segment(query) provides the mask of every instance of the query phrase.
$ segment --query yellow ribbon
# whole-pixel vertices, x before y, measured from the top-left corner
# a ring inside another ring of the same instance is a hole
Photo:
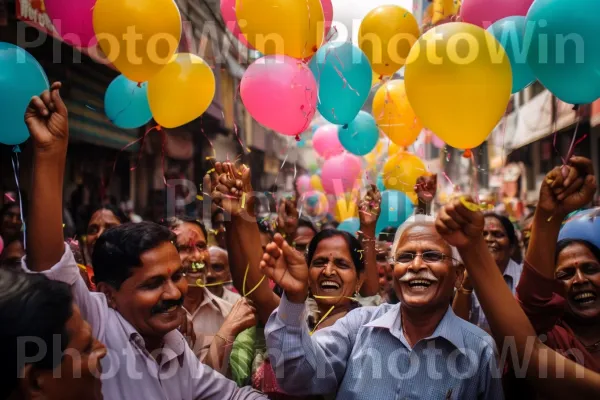
[[[465,196],[461,196],[460,199],[461,204],[471,211],[474,212],[480,211],[485,209],[486,208],[482,206],[474,203],[467,200]]]
[[[266,277],[264,274],[261,279],[250,291],[246,293],[246,285],[249,269],[249,263],[248,263],[245,271],[242,290],[243,296],[243,297],[247,297],[255,291],[262,283],[265,279]]]
[[[318,327],[331,313],[334,310],[335,306],[331,306],[331,307],[323,316],[317,323],[313,329],[310,333],[311,337],[312,336]]]
[[[202,278],[201,280],[200,278],[195,281],[197,287],[209,287],[218,286],[230,283],[232,283],[232,281],[219,282],[207,284],[203,283]]]

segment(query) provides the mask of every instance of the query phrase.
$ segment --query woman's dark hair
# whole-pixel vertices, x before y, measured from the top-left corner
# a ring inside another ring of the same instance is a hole
[[[363,250],[361,244],[357,238],[347,232],[338,230],[328,229],[320,232],[312,239],[308,247],[306,256],[307,264],[310,266],[319,243],[326,239],[339,236],[343,237],[347,244],[358,275],[364,271],[365,267],[362,255]]]
[[[69,286],[64,283],[50,280],[41,274],[29,274],[19,271],[4,270],[0,269],[0,339],[0,377],[0,399],[8,398],[18,385],[18,376],[16,372],[20,372],[25,365],[25,360],[41,356],[40,360],[34,363],[36,367],[44,369],[52,369],[61,363],[61,357],[55,355],[62,354],[70,340],[66,331],[66,324],[72,315],[73,298]],[[60,335],[60,352],[53,348],[55,335]],[[45,350],[39,347],[45,345]],[[33,339],[27,341],[28,336]]]
[[[318,230],[313,222],[308,218],[304,216],[298,219],[298,228],[301,227],[306,227],[310,229],[316,234],[318,233]]]
[[[515,228],[511,221],[507,217],[500,215],[496,213],[485,213],[483,217],[487,218],[491,217],[497,219],[502,225],[504,229],[509,240],[510,246],[513,247],[518,246],[518,240],[516,235]]]
[[[587,241],[579,239],[564,239],[557,242],[555,256],[555,265],[558,260],[559,254],[569,246],[573,244],[580,244],[588,248],[592,253],[598,262],[600,262],[600,249],[593,244]]]
[[[98,211],[103,210],[107,210],[113,213],[116,218],[121,222],[121,224],[125,223],[130,222],[128,217],[126,216],[122,210],[115,206],[111,204],[107,204],[109,205],[103,205],[96,208],[89,214],[88,223],[88,225],[93,215]]]
[[[184,223],[191,223],[197,225],[201,230],[206,240],[208,240],[208,233],[204,224],[204,223],[199,220],[192,217],[183,216],[179,217],[171,217],[164,219],[160,221],[160,225],[165,227],[172,231],[174,229],[180,225]]]
[[[157,247],[166,242],[172,242],[176,239],[174,233],[164,226],[151,222],[142,222],[138,223],[126,223],[106,230],[96,241],[92,257],[92,264],[94,268],[95,284],[106,282],[118,290],[124,281],[132,275],[132,268],[138,268],[142,265],[141,258],[142,254]]]

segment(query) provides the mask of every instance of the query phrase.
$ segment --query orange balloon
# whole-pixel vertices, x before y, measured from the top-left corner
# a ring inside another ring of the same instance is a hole
[[[427,169],[419,157],[411,153],[403,151],[390,158],[385,165],[383,170],[384,184],[387,189],[394,189],[408,194],[414,192],[414,188],[419,177],[428,174]]]
[[[408,147],[415,141],[423,128],[423,126],[413,110],[406,95],[405,85],[403,80],[392,80],[380,87],[377,91],[373,101],[372,112],[378,126],[396,145],[403,147]]]

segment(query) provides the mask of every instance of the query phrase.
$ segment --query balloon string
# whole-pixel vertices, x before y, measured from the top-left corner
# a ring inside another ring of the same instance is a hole
[[[331,313],[335,308],[335,304],[334,306],[331,306],[331,307],[321,318],[317,323],[313,329],[310,333],[311,337],[314,334],[318,327]]]
[[[11,155],[11,159],[15,181],[19,200],[20,210],[20,215],[22,223],[23,231],[23,247],[25,250],[27,246],[26,239],[27,238],[26,231],[26,221],[24,217],[24,212],[19,178],[20,174],[20,170],[19,153],[21,152],[20,147],[17,145],[13,147],[13,151]]]
[[[259,281],[250,291],[246,293],[246,284],[250,265],[248,262],[245,272],[243,281],[242,290],[243,297],[247,297],[251,295],[263,282],[267,276],[263,275],[263,276]]]
[[[220,286],[226,284],[232,283],[232,281],[227,281],[212,283],[202,283],[204,282],[200,279],[196,280],[196,286],[199,287],[209,287]]]
[[[580,124],[581,119],[578,119],[573,136],[566,158],[563,158],[563,164],[565,164],[566,165],[572,156],[576,144],[576,140],[578,131]],[[578,142],[577,143],[581,142],[582,139],[585,139],[585,136]]]

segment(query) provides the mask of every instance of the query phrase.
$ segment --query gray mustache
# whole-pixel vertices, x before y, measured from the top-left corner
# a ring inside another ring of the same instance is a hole
[[[423,279],[435,282],[439,281],[438,280],[429,270],[425,269],[424,269],[416,273],[409,271],[404,275],[401,278],[397,279],[401,282],[408,282],[415,279]]]

